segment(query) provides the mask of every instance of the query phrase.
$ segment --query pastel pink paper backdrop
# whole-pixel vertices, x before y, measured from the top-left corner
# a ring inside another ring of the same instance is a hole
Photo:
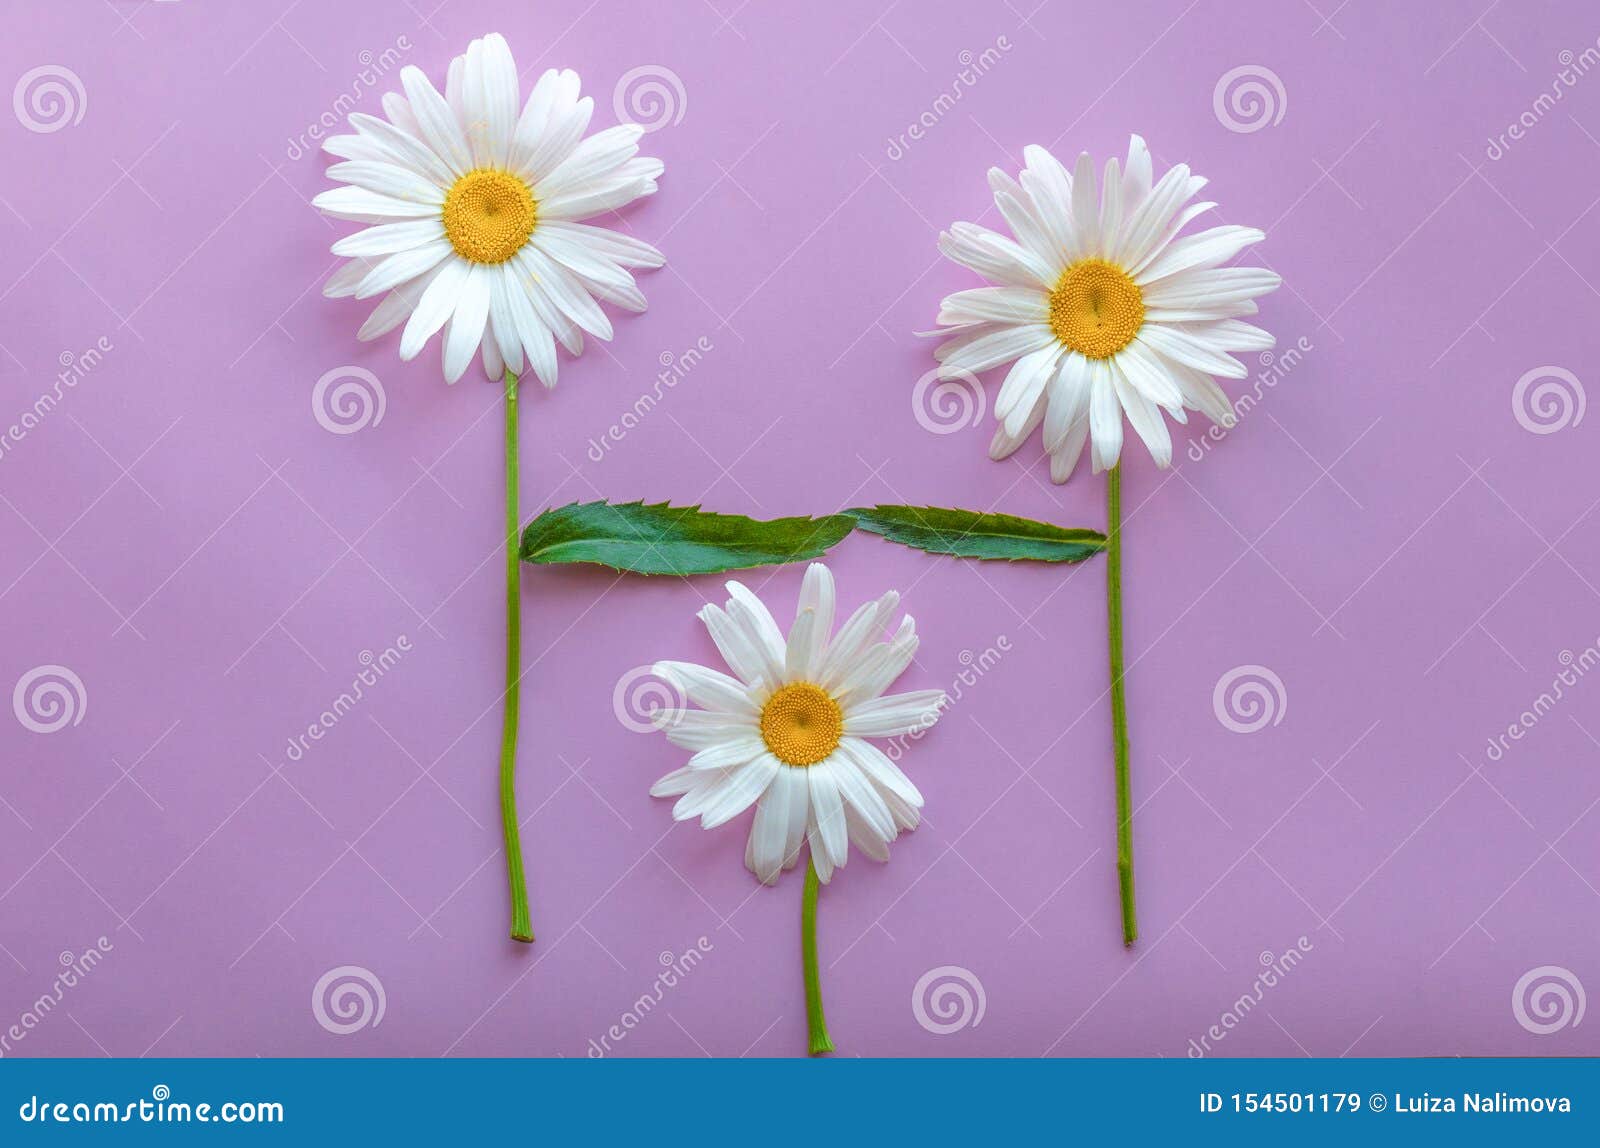
[[[1264,952],[1311,951],[1213,1046],[1218,1054],[1592,1054],[1600,1023],[1535,1035],[1517,1021],[1512,986],[1540,965],[1600,988],[1600,681],[1582,678],[1495,761],[1487,748],[1600,634],[1595,418],[1534,434],[1512,404],[1520,377],[1557,366],[1593,388],[1600,272],[1600,80],[1588,73],[1600,24],[1590,4],[1183,3],[835,6],[710,3],[72,3],[19,4],[0,51],[5,86],[46,64],[72,72],[81,119],[44,132],[0,115],[0,424],[31,410],[69,357],[110,349],[0,461],[0,693],[39,665],[68,666],[88,695],[81,722],[47,736],[0,717],[0,1029],[52,989],[62,952],[112,949],[7,1055],[579,1055],[632,1012],[618,1055],[789,1055],[804,1049],[796,878],[763,891],[741,867],[743,823],[704,834],[645,793],[683,754],[616,719],[616,683],[656,658],[714,659],[694,614],[719,579],[622,581],[598,569],[524,571],[526,677],[519,781],[536,946],[508,943],[495,785],[502,650],[500,395],[477,377],[445,388],[435,348],[402,365],[393,339],[357,344],[364,306],[320,296],[340,225],[310,210],[327,160],[298,139],[333,108],[373,110],[405,61],[436,77],[475,34],[504,31],[529,82],[549,65],[577,68],[608,126],[624,75],[646,65],[682,84],[645,148],[667,162],[660,195],[611,222],[661,246],[670,264],[641,282],[652,304],[524,403],[524,509],[582,499],[665,499],[772,517],[881,501],[954,504],[1100,527],[1104,483],[1086,473],[1053,488],[1036,442],[1002,465],[986,460],[992,414],[932,434],[913,401],[940,296],[978,281],[936,256],[936,231],[959,218],[995,224],[984,171],[1018,168],[1024,144],[1120,155],[1130,132],[1209,177],[1219,219],[1268,229],[1256,256],[1286,277],[1259,320],[1301,353],[1225,440],[1202,452],[1200,425],[1181,429],[1170,473],[1133,449],[1127,467],[1127,614],[1141,942],[1128,953],[1118,941],[1102,568],[976,566],[853,537],[832,558],[846,605],[898,586],[926,638],[906,688],[962,685],[959,703],[904,759],[927,798],[927,822],[881,867],[857,858],[824,893],[821,918],[828,1011],[841,1050],[871,1055],[1180,1055],[1254,986]],[[382,422],[340,436],[313,417],[313,387],[341,366],[371,370],[387,396]],[[325,972],[365,968],[385,989],[382,1021],[340,1036],[318,1024],[310,996]],[[1213,689],[1235,667],[1265,667],[1282,682],[1274,723],[1244,735],[1218,721]],[[941,1036],[918,1021],[913,988],[942,965],[983,986],[982,1021]],[[288,744],[401,635],[412,647],[323,739],[291,761]],[[590,447],[655,387],[662,364],[700,346],[699,362],[609,448]],[[1265,120],[1213,96],[1238,67],[1267,82]],[[642,1013],[663,961],[703,939],[704,960]],[[752,577],[780,612],[792,607],[799,569]]]

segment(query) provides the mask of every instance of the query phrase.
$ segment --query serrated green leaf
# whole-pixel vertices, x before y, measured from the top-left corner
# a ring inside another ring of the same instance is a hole
[[[1071,529],[1006,514],[977,512],[950,508],[880,505],[870,508],[852,508],[841,513],[854,519],[858,527],[904,545],[930,552],[984,560],[1080,562],[1103,550],[1106,540],[1100,532],[1086,529]]]
[[[521,560],[538,564],[594,563],[628,573],[690,575],[783,564],[819,557],[853,530],[855,520],[842,514],[818,518],[792,517],[761,521],[744,516],[705,512],[697,506],[681,507],[659,504],[590,502],[571,504],[543,512],[526,527],[521,540]]]

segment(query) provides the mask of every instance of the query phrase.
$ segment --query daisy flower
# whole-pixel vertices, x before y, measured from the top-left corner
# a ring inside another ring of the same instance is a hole
[[[1241,319],[1256,312],[1255,299],[1280,285],[1279,275],[1260,268],[1222,266],[1265,234],[1256,228],[1225,225],[1183,236],[1185,226],[1216,204],[1190,203],[1207,183],[1180,163],[1154,182],[1151,157],[1142,138],[1134,135],[1125,164],[1110,158],[1097,188],[1093,162],[1082,154],[1071,173],[1042,146],[1025,148],[1025,167],[1016,181],[997,168],[988,173],[996,204],[1015,238],[962,221],[938,238],[941,253],[999,285],[953,293],[944,299],[937,320],[948,339],[935,350],[941,378],[961,377],[1012,363],[994,404],[999,425],[989,451],[994,460],[1010,456],[1041,425],[1055,483],[1068,480],[1088,442],[1094,472],[1115,468],[1122,452],[1124,414],[1160,468],[1170,465],[1173,445],[1162,412],[1183,424],[1187,410],[1199,410],[1221,425],[1233,422],[1232,405],[1214,377],[1243,379],[1249,372],[1231,353],[1272,347],[1273,336]]]
[[[694,752],[687,765],[664,776],[650,789],[653,796],[678,798],[672,814],[677,821],[700,817],[703,828],[716,828],[755,806],[744,862],[760,881],[770,885],[797,863],[803,843],[810,847],[802,900],[802,957],[811,1055],[833,1051],[822,1004],[816,930],[818,888],[847,863],[849,844],[873,860],[888,861],[890,841],[919,824],[922,795],[895,763],[867,739],[916,734],[933,726],[947,698],[941,690],[884,693],[908,666],[919,644],[912,617],[904,616],[888,640],[880,639],[900,601],[894,590],[858,608],[834,635],[835,585],[829,568],[813,562],[804,576],[794,622],[785,636],[762,601],[737,580],[726,583],[730,599],[721,607],[709,604],[698,612],[733,675],[686,662],[658,662],[652,669],[701,709],[671,708],[657,714],[657,723],[675,745]]]
[[[490,33],[451,62],[443,95],[415,65],[401,70],[403,94],[387,93],[382,102],[385,118],[356,112],[348,118],[353,133],[329,138],[323,148],[340,159],[326,173],[344,186],[316,195],[313,205],[335,218],[373,225],[332,245],[333,254],[349,258],[323,288],[328,297],[382,298],[357,334],[365,342],[402,326],[400,357],[409,361],[442,329],[444,378],[455,383],[477,354],[491,380],[530,368],[548,388],[558,380],[557,342],[575,356],[582,352],[585,334],[609,341],[613,328],[599,302],[641,313],[647,305],[629,269],[659,267],[664,257],[648,243],[584,222],[656,192],[662,161],[636,155],[643,127],[625,123],[585,137],[594,107],[573,70],[546,70],[522,104],[517,69],[504,37]]]
[[[382,97],[383,118],[359,112],[348,117],[352,133],[329,138],[322,146],[340,160],[327,173],[344,186],[317,195],[312,204],[331,217],[372,225],[333,244],[333,254],[349,258],[324,285],[325,296],[382,299],[358,331],[359,340],[373,340],[401,326],[399,357],[409,361],[441,330],[444,379],[454,384],[477,355],[490,379],[504,380],[506,668],[500,765],[501,808],[514,940],[533,942],[514,791],[520,680],[519,496],[517,394],[520,375],[531,369],[548,388],[558,381],[557,343],[578,356],[586,334],[609,341],[613,329],[600,301],[641,313],[647,306],[628,269],[661,266],[664,257],[648,243],[582,221],[655,193],[663,164],[636,154],[643,127],[628,123],[585,136],[594,108],[573,71],[546,70],[523,105],[517,68],[504,37],[490,33],[451,62],[443,95],[415,65],[401,70],[402,92]]]
[[[900,602],[894,590],[856,610],[834,635],[835,583],[826,565],[813,562],[805,573],[795,618],[786,638],[766,606],[740,582],[729,581],[726,606],[707,605],[698,613],[733,675],[690,663],[665,660],[652,669],[701,709],[666,710],[656,719],[671,742],[694,753],[687,765],[662,777],[650,790],[655,797],[678,797],[672,816],[679,821],[700,817],[703,828],[714,829],[756,806],[745,855],[746,866],[765,884],[775,884],[783,870],[794,866],[806,841],[818,880],[824,883],[847,861],[848,844],[874,860],[887,861],[892,840],[918,824],[923,796],[897,765],[868,739],[893,737],[926,730],[934,724],[947,697],[940,689],[885,694],[909,664],[919,644],[913,619],[905,615],[889,640],[877,640]]]

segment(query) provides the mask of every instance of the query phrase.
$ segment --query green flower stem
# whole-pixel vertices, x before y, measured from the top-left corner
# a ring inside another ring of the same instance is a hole
[[[808,860],[802,903],[802,951],[809,1038],[809,1053],[813,1057],[834,1051],[834,1046],[828,1033],[821,994],[816,939],[816,910],[820,882],[814,864]]]
[[[512,911],[511,938],[529,944],[534,940],[529,915],[515,796],[515,766],[519,708],[521,625],[520,621],[519,510],[517,376],[507,369],[504,376],[506,504],[506,681],[500,766],[500,793]]]
[[[1120,466],[1112,466],[1107,473],[1107,498],[1108,512],[1106,557],[1110,687],[1113,723],[1114,763],[1117,816],[1117,863],[1124,943],[1131,947],[1137,936],[1131,829],[1132,809],[1124,673],[1121,573],[1122,538]]]

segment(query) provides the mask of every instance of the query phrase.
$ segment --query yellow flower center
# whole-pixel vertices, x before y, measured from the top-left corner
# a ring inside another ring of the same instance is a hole
[[[784,686],[773,693],[763,708],[760,717],[760,732],[767,746],[779,760],[791,766],[810,766],[826,759],[839,744],[842,735],[843,715],[839,706],[829,694],[818,686],[800,681]]]
[[[475,263],[498,264],[510,259],[529,240],[537,220],[537,206],[530,189],[523,181],[504,171],[480,168],[462,175],[448,190],[442,213],[443,226],[448,239],[462,257]]]
[[[1091,359],[1107,359],[1125,347],[1136,337],[1144,321],[1145,309],[1140,288],[1123,269],[1105,260],[1092,258],[1078,261],[1066,268],[1050,294],[1050,325],[1060,342]]]

